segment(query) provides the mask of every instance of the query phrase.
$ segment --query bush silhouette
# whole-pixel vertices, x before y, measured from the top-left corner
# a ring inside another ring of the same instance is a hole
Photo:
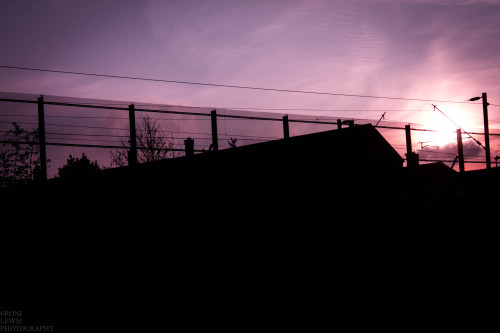
[[[81,158],[74,158],[71,154],[67,160],[67,164],[60,168],[59,167],[58,176],[60,178],[84,178],[92,176],[98,173],[101,169],[98,164],[97,161],[91,162],[84,153],[83,153]]]

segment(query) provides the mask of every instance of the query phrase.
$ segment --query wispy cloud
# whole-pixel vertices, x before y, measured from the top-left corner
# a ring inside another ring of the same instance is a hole
[[[500,56],[500,14],[499,1],[483,0],[373,0],[331,1],[323,0],[229,1],[148,0],[128,11],[126,4],[120,7],[119,20],[111,22],[114,7],[106,4],[93,21],[84,16],[77,19],[79,24],[68,25],[68,31],[37,25],[40,37],[58,31],[57,41],[81,37],[76,41],[55,49],[43,48],[44,57],[39,57],[32,47],[22,51],[22,61],[46,67],[68,70],[100,72],[124,75],[191,81],[374,95],[447,99],[461,98],[477,91],[500,95],[498,79]],[[112,94],[119,98],[126,96],[143,99],[154,95],[155,100],[180,101],[196,105],[217,104],[270,107],[365,108],[420,108],[428,105],[381,100],[302,96],[204,87],[143,84],[114,81],[105,89],[107,81],[100,87],[85,80],[78,80],[82,94]],[[30,21],[8,23],[8,15],[4,14],[4,30],[13,33],[9,27],[30,26]],[[24,45],[41,45],[39,40],[30,40],[30,33],[5,40],[21,39]],[[3,76],[0,87],[19,86],[10,76]],[[54,91],[68,91],[68,87],[54,80],[53,84],[45,82]],[[64,8],[60,7],[57,15],[46,12],[48,20],[64,16]],[[36,84],[27,82],[25,87],[40,89]],[[76,82],[71,91],[76,94],[79,88]],[[90,0],[93,9],[98,2]]]
[[[458,153],[457,150],[457,143],[450,143],[441,147],[433,145],[429,143],[423,148],[418,150],[421,159],[446,160],[453,160]],[[475,158],[484,156],[484,152],[483,148],[471,140],[465,140],[463,143],[464,154],[469,160]]]
[[[369,0],[372,2],[386,3],[388,2],[397,3],[416,4],[420,4],[440,6],[458,6],[481,5],[496,5],[500,4],[500,0]]]

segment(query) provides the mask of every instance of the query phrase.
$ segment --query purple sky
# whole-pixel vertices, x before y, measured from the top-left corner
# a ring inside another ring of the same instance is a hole
[[[500,105],[500,1],[494,0],[263,0],[221,0],[217,1],[161,0],[44,0],[5,0],[0,3],[0,65],[43,68],[48,69],[174,80],[351,94],[462,101],[487,91],[490,103]],[[332,111],[284,111],[335,116],[377,119],[387,109],[386,119],[423,124],[427,127],[441,127],[447,123],[446,118],[432,110],[431,102],[311,95],[205,87],[0,69],[0,91],[23,92],[41,94],[184,105],[238,108],[276,108],[346,110],[369,110],[360,112]],[[437,103],[440,108],[469,131],[482,131],[482,112],[481,105]],[[500,106],[490,106],[490,129],[500,128]]]

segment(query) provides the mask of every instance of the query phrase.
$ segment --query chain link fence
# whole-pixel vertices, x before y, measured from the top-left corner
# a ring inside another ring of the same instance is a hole
[[[37,168],[36,156],[39,152],[35,147],[41,144],[38,135],[40,117],[38,109],[42,103],[45,133],[45,145],[47,160],[47,178],[57,177],[60,168],[67,163],[69,157],[80,158],[84,154],[90,161],[96,161],[101,168],[105,168],[126,165],[131,144],[130,107],[133,104],[136,130],[137,159],[139,163],[157,159],[181,157],[185,155],[185,140],[190,137],[194,142],[194,152],[199,153],[213,149],[223,149],[280,139],[288,135],[295,136],[336,129],[352,121],[356,124],[376,123],[379,131],[401,156],[405,157],[406,149],[404,124],[386,121],[380,122],[347,118],[341,119],[334,117],[247,111],[241,110],[140,103],[129,101],[118,101],[44,95],[41,103],[39,95],[31,94],[0,92],[0,131],[1,175],[4,180],[14,174],[8,174],[7,169],[21,165],[30,159],[34,161],[21,177],[35,177]],[[446,150],[436,152],[443,155],[436,159],[451,162],[456,155],[456,151]],[[415,127],[416,143],[422,133],[432,131]],[[24,154],[22,160],[12,161],[16,148],[18,154]],[[480,152],[474,156],[479,161],[484,155]]]

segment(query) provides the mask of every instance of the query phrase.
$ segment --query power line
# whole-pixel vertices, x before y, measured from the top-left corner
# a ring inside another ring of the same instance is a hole
[[[434,108],[435,109],[439,111],[442,114],[449,120],[458,127],[466,134],[472,139],[479,145],[484,149],[486,150],[486,149],[482,144],[482,143],[475,139],[471,134],[466,131],[459,125],[449,117],[435,105],[433,104],[432,104]]]
[[[471,101],[451,101],[427,99],[396,97],[368,95],[339,93],[298,90],[289,89],[271,88],[247,86],[212,83],[207,83],[187,81],[160,79],[126,76],[80,72],[56,70],[37,68],[1,65],[0,68],[33,71],[54,73],[100,77],[119,79],[135,80],[178,84],[193,85],[217,87],[266,91],[293,93],[323,95],[347,97],[369,98],[378,99],[413,101],[427,102],[448,103],[458,103],[471,104]]]
[[[268,108],[246,107],[230,107],[226,108],[222,108],[220,109],[243,110],[247,110],[254,111],[252,110],[262,111],[305,111],[326,112],[430,112],[434,110],[427,109],[405,109],[407,110],[399,109],[323,109],[301,108]]]
[[[46,145],[57,146],[82,147],[95,148],[104,148],[121,149],[128,148],[128,147],[112,145],[106,145],[84,144],[61,143],[53,142],[47,142]],[[0,144],[17,144],[24,145],[35,144],[39,143],[35,141],[16,141],[0,140]],[[420,161],[429,162],[445,162],[450,163],[454,162],[453,160],[431,159],[420,159]],[[465,163],[484,163],[484,160],[466,160]],[[163,149],[171,151],[184,151],[184,149],[158,148]],[[142,147],[136,147],[139,149],[146,149],[148,148]],[[201,150],[195,150],[199,152]]]

